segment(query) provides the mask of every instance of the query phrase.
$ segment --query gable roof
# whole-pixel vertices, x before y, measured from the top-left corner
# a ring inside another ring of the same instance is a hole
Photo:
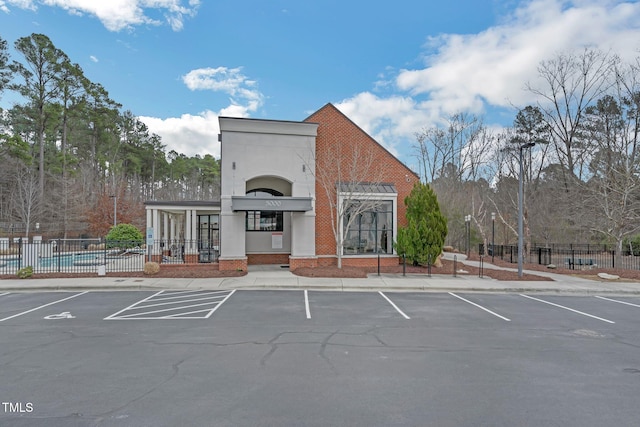
[[[363,129],[331,103],[327,103],[322,107],[302,121],[307,122],[319,123],[319,120],[313,118],[325,110],[329,110],[333,113],[336,113],[348,122],[360,132],[366,136],[370,141],[378,146],[387,153],[392,158],[404,168],[409,172],[415,176],[420,181],[420,176],[403,162],[400,160],[385,147],[367,133]]]

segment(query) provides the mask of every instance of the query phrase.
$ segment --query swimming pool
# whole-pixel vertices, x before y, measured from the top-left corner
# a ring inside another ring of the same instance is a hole
[[[85,253],[69,253],[61,254],[51,257],[39,257],[39,267],[48,268],[52,267],[87,266],[105,265],[104,252],[87,252]],[[25,267],[24,262],[21,264],[19,258],[13,258],[6,260],[6,267],[10,268]]]

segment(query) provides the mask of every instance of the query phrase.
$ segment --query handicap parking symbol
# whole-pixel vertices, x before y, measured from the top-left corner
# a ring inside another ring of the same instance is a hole
[[[72,315],[71,316],[70,312],[61,312],[63,313],[48,315],[50,316],[45,316],[44,319],[48,320],[67,319],[72,319],[76,317]]]

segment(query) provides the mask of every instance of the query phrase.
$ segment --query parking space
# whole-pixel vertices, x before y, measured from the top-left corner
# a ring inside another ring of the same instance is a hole
[[[272,324],[288,324],[298,322],[304,324],[349,325],[408,321],[425,323],[434,327],[461,323],[471,325],[483,324],[496,326],[505,323],[511,323],[517,327],[524,326],[551,328],[561,324],[572,327],[622,324],[624,328],[637,326],[640,312],[640,298],[631,296],[622,297],[460,293],[342,292],[301,290],[273,291],[164,290],[156,292],[149,291],[0,293],[0,324],[23,322],[34,320],[88,319],[121,320],[214,320],[225,324],[255,322],[266,322]]]
[[[594,314],[572,307],[572,300],[567,298],[563,298],[562,301],[555,302],[552,300],[556,299],[552,297],[547,297],[543,298],[531,296],[529,295],[521,294],[519,295],[530,300],[534,301],[559,309],[581,316],[592,319],[609,324],[615,324],[615,321]]]
[[[640,298],[635,297],[607,296],[596,295],[590,298],[571,299],[571,307],[575,308],[582,311],[595,314],[597,316],[613,320],[618,324],[626,324],[630,322],[634,322],[640,315]],[[562,304],[565,298],[559,297],[553,297],[550,301],[558,302]]]
[[[368,324],[373,323],[405,320],[401,313],[378,292],[365,292],[341,293],[339,299],[334,292],[308,292],[310,319],[314,324],[329,324],[333,325],[348,324]]]
[[[214,316],[216,322],[226,325],[239,325],[253,323],[276,325],[289,325],[306,320],[304,291],[300,290],[288,291],[268,291],[238,291],[233,296]]]
[[[481,294],[441,293],[422,293],[418,294],[408,293],[385,293],[388,297],[398,305],[415,322],[426,322],[432,326],[445,326],[465,322],[471,325],[481,322],[486,322],[490,325],[503,323],[509,321],[507,315],[498,308],[495,308],[495,302],[477,297]],[[509,296],[501,295],[491,295],[499,299]]]
[[[153,294],[153,292],[136,291],[102,292],[84,292],[77,292],[10,293],[0,297],[0,324],[21,324],[32,321],[73,320],[80,323],[102,319],[118,310]],[[56,322],[46,322],[50,324]]]
[[[5,322],[20,318],[37,316],[44,312],[48,312],[52,310],[58,310],[61,306],[64,307],[66,302],[86,294],[88,292],[65,293],[67,292],[51,292],[49,293],[12,293],[4,295],[0,298],[0,322]]]

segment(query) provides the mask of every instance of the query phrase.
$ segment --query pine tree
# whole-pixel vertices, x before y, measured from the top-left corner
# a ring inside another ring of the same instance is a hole
[[[399,228],[396,245],[397,253],[405,256],[414,263],[425,264],[429,262],[433,263],[442,252],[445,238],[447,234],[447,220],[440,211],[436,195],[428,184],[416,183],[409,196],[405,198],[404,202],[407,207],[406,217],[408,222],[408,226]]]

